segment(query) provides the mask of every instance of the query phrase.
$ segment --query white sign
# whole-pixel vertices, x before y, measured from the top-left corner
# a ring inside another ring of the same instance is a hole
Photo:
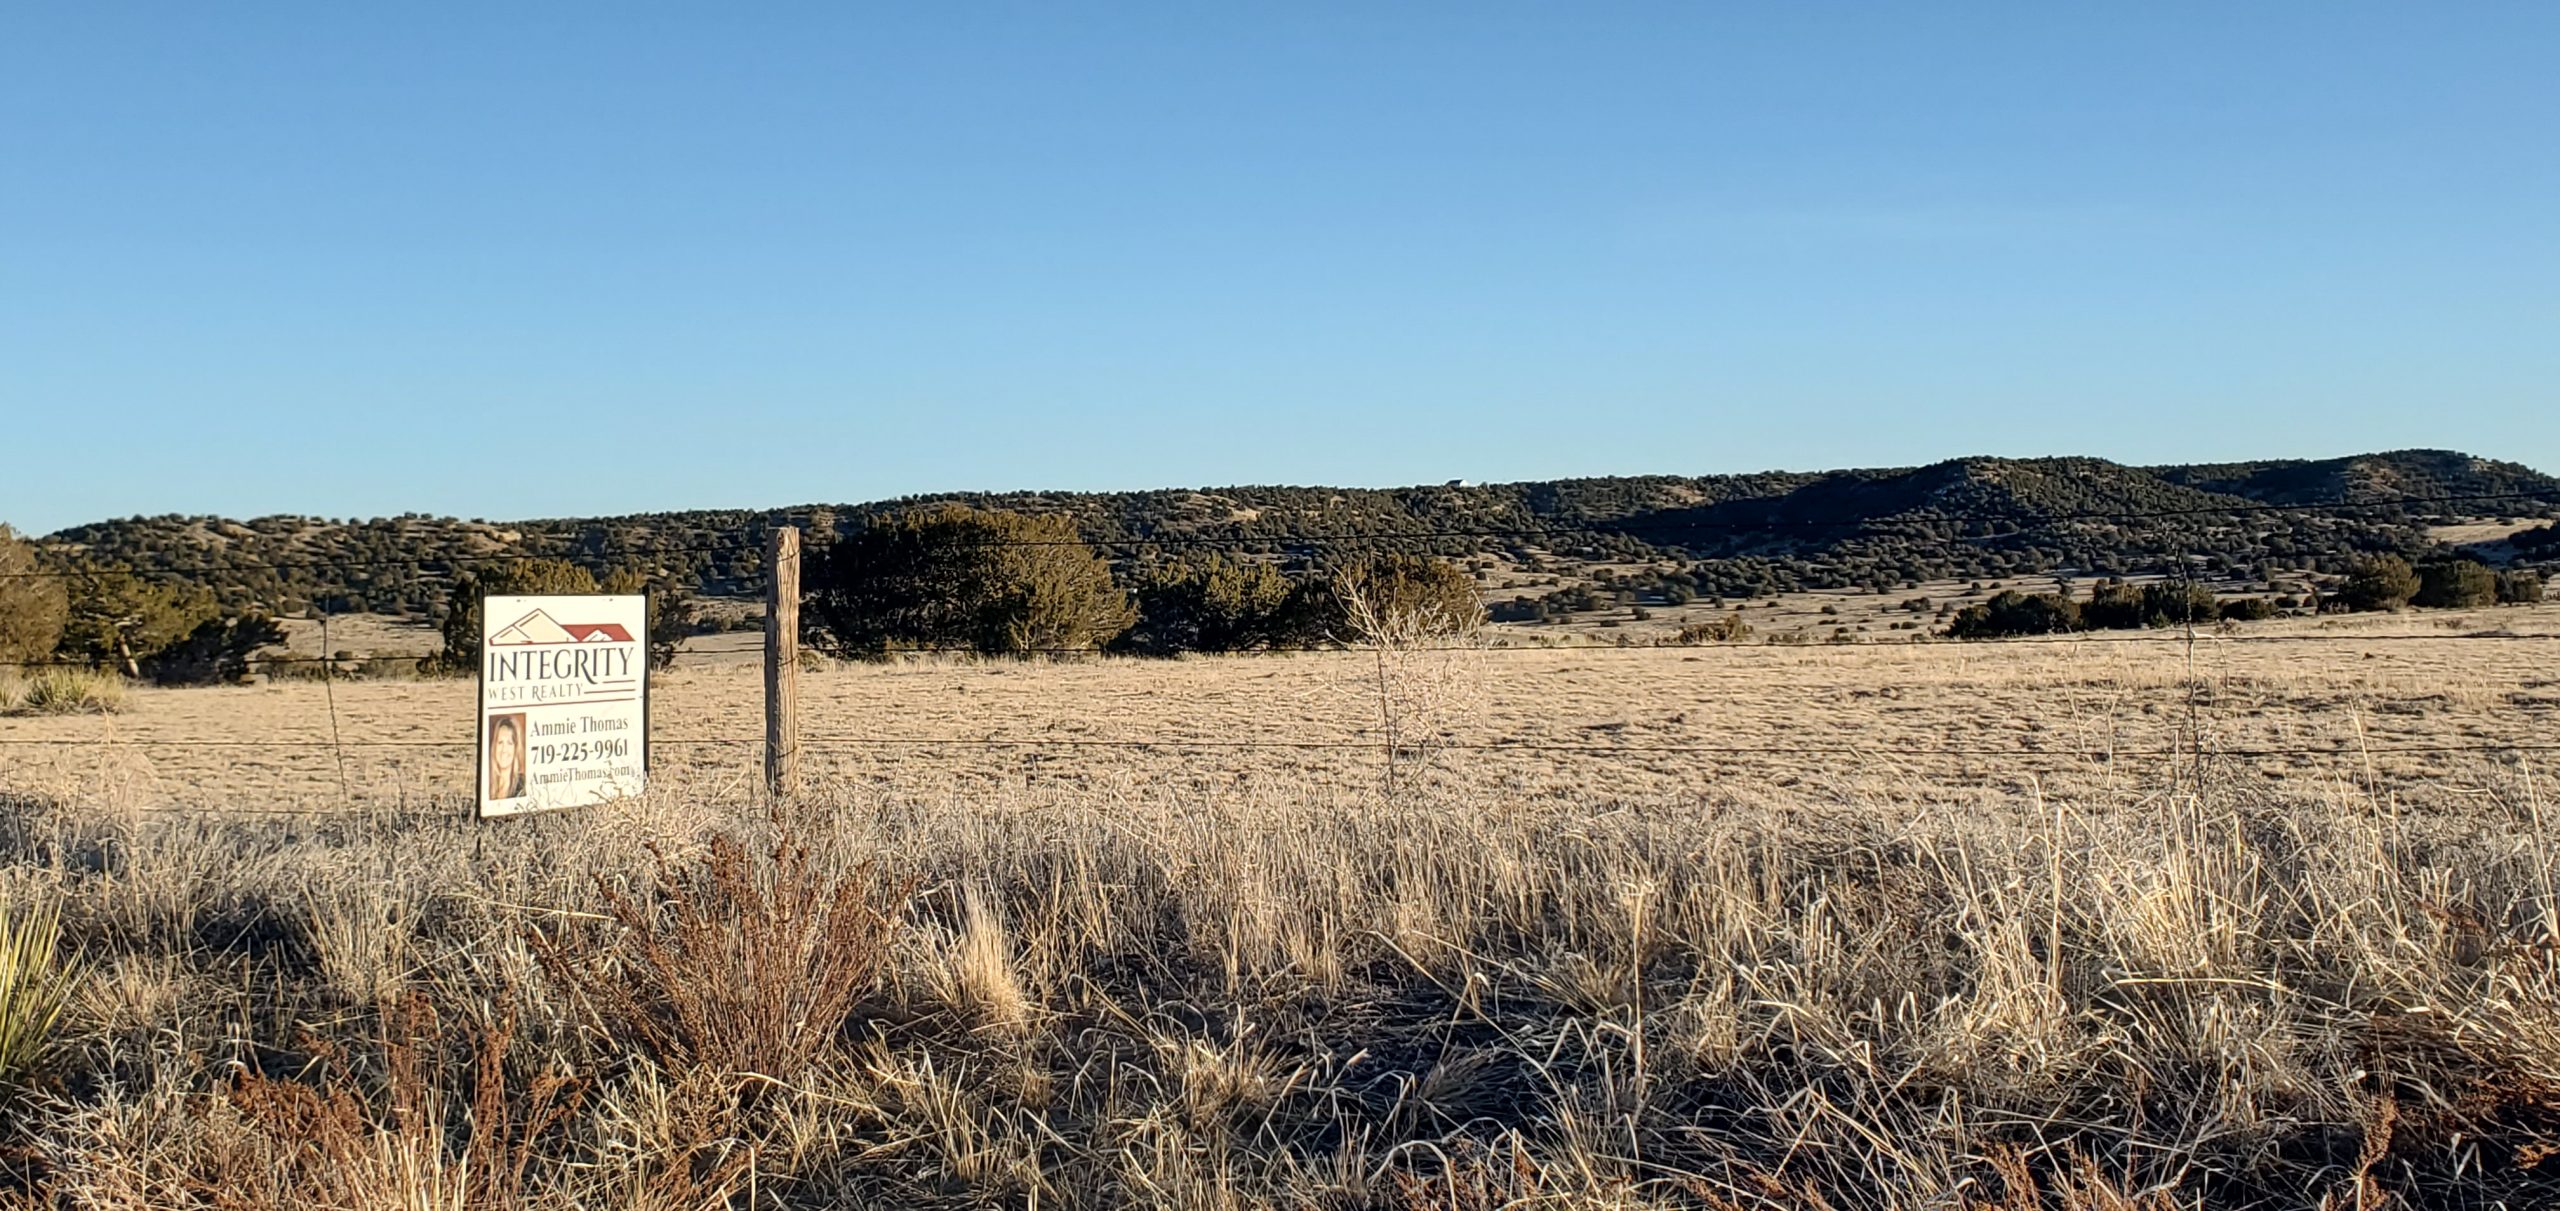
[[[488,596],[483,601],[479,709],[478,816],[485,818],[600,803],[641,791],[647,764],[647,598],[639,595],[578,595],[574,596]]]

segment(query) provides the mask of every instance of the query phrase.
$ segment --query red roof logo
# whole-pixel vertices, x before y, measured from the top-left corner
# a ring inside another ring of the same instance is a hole
[[[519,646],[634,642],[627,627],[614,623],[579,623],[565,624],[555,621],[543,610],[537,609],[491,635],[488,642],[494,645]]]

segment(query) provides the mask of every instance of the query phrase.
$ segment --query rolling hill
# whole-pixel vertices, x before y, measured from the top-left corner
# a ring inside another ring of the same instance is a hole
[[[1262,486],[1104,493],[956,493],[859,504],[492,522],[412,515],[380,519],[137,517],[75,526],[46,537],[45,545],[208,585],[228,604],[294,613],[309,606],[425,616],[440,608],[451,573],[496,556],[557,555],[599,571],[636,564],[713,596],[754,591],[763,532],[773,524],[800,524],[818,541],[887,511],[941,501],[1072,517],[1083,535],[1122,564],[1138,564],[1199,545],[1311,565],[1355,546],[1383,546],[1455,557],[1496,556],[1529,566],[1668,561],[1691,565],[1729,593],[1896,583],[1942,577],[2017,575],[2062,570],[2137,573],[2184,559],[2221,575],[2266,575],[2277,569],[2333,570],[2364,551],[2427,552],[2432,524],[2560,516],[2560,480],[2524,466],[2447,451],[2409,450],[2334,459],[2139,467],[2092,458],[1964,458],[1913,468],[1695,476],[1640,476],[1382,489]],[[2301,508],[2364,501],[2348,509]]]

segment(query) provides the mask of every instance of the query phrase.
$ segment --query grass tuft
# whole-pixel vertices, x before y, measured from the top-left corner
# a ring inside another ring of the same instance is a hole
[[[110,673],[74,668],[45,668],[26,678],[16,691],[8,708],[11,713],[34,715],[96,715],[122,712],[126,705],[126,689],[122,678]]]

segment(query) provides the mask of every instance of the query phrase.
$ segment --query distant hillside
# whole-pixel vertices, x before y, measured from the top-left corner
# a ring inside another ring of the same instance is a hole
[[[492,523],[410,515],[385,519],[146,517],[79,525],[48,537],[49,544],[205,583],[231,605],[432,615],[452,571],[500,554],[562,556],[599,571],[637,564],[717,595],[755,591],[763,531],[776,524],[801,524],[819,541],[888,510],[941,501],[1072,517],[1084,535],[1125,565],[1166,557],[1168,540],[1201,540],[1306,566],[1346,548],[1342,538],[1457,557],[1495,555],[1530,566],[1608,562],[1689,564],[1714,591],[1728,594],[2048,572],[2061,568],[2138,574],[2190,557],[2218,574],[2262,577],[2278,570],[2334,570],[2364,551],[2426,552],[2430,524],[2560,515],[2560,480],[2521,465],[2419,449],[2328,460],[2135,468],[2093,458],[1964,458],[1916,468],[1686,477],[1640,476],[1375,490],[1264,486],[1112,493],[959,493],[862,504]],[[2269,511],[2266,506],[2523,493],[2533,498],[2306,512]]]
[[[2403,496],[2427,497],[2500,493],[2548,493],[2555,479],[2520,464],[2482,459],[2454,451],[2412,450],[2325,460],[2293,460],[2147,468],[2148,473],[2173,484],[2270,503],[2296,504]]]

